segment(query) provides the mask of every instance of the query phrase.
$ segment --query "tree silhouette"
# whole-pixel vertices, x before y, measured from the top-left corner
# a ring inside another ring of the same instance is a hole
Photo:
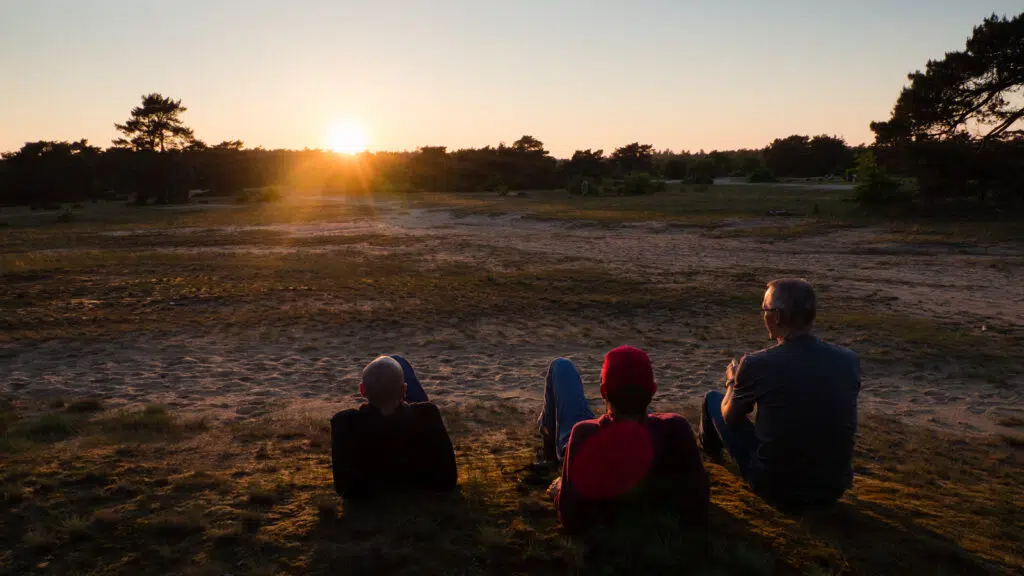
[[[538,153],[541,155],[549,154],[544,148],[543,142],[529,135],[525,135],[513,143],[512,149],[518,152],[529,152]]]
[[[188,147],[195,141],[192,129],[185,126],[179,116],[188,109],[181,105],[181,100],[174,100],[157,93],[142,95],[142,104],[132,109],[129,120],[122,124],[115,124],[116,129],[125,136],[114,140],[114,146],[128,148],[138,151],[155,151],[164,152],[169,149],[182,149]]]
[[[218,150],[226,150],[239,151],[244,148],[244,143],[240,140],[226,140],[212,147],[213,149]]]
[[[1011,129],[1024,117],[1024,13],[1012,19],[1000,18],[994,15],[975,28],[963,51],[948,52],[942,60],[929,61],[924,72],[917,71],[909,75],[910,85],[904,88],[894,107],[889,121],[871,123],[879,144],[893,143],[902,140],[920,141],[965,138],[985,141],[1010,139],[1022,136],[1024,131]]]
[[[641,145],[637,142],[635,142],[619,148],[614,151],[611,156],[611,160],[626,174],[634,172],[650,172],[653,164],[654,150],[653,146],[648,144]]]
[[[587,149],[585,150],[576,150],[570,160],[565,163],[565,172],[571,176],[599,180],[606,174],[606,166],[602,149],[595,150]]]
[[[909,75],[910,84],[901,91],[888,121],[872,123],[879,160],[917,178],[917,196],[930,210],[938,200],[975,197],[980,205],[992,200],[1007,205],[1024,201],[1024,23],[1023,13],[1011,19],[993,15],[975,27],[963,50],[946,53],[943,59],[928,61],[924,72],[918,71]]]

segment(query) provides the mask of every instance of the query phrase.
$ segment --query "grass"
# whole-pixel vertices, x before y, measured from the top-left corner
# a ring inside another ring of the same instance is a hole
[[[714,483],[711,544],[666,526],[651,540],[626,531],[578,539],[562,535],[542,492],[550,478],[523,473],[535,447],[526,414],[504,404],[444,409],[458,450],[461,489],[453,495],[429,500],[397,497],[370,507],[340,501],[330,488],[328,429],[322,420],[274,412],[232,423],[188,418],[159,404],[119,408],[94,397],[39,399],[10,379],[11,398],[0,398],[0,574],[67,573],[273,574],[278,573],[614,573],[1011,574],[1021,563],[1021,418],[1004,415],[1002,437],[954,437],[880,418],[865,418],[856,458],[857,486],[836,511],[800,517],[781,515],[750,494],[730,469],[707,463]],[[622,269],[587,253],[559,256],[450,237],[375,233],[308,237],[288,233],[278,225],[367,222],[396,207],[323,205],[287,198],[279,204],[196,210],[102,208],[60,226],[5,215],[12,225],[0,231],[0,362],[15,367],[36,343],[187,340],[196,335],[219,341],[290,346],[308,355],[336,355],[338,332],[443,349],[507,356],[509,349],[591,351],[627,341],[650,348],[655,356],[693,355],[694,366],[760,347],[765,343],[758,310],[764,281],[778,275],[824,275],[820,262],[773,262],[770,252],[735,270],[710,265],[683,271]],[[773,187],[715,187],[640,198],[573,197],[557,192],[532,193],[528,198],[427,194],[396,198],[407,209],[452,209],[464,217],[524,213],[533,218],[567,221],[566,234],[586,231],[613,239],[631,226],[658,219],[651,243],[687,234],[776,243],[867,223],[838,193]],[[906,364],[926,377],[933,370],[1012,394],[1024,357],[1024,333],[1004,326],[980,327],[956,314],[936,319],[873,295],[851,297],[832,276],[822,289],[821,331],[827,339],[852,346],[863,357],[866,377],[893,376]],[[888,223],[884,245],[1003,241],[1014,236],[964,225]],[[1021,265],[1011,258],[983,258],[978,263],[1011,276]],[[769,209],[805,213],[815,203],[821,214],[768,220]]]
[[[408,195],[408,200],[413,206],[444,207],[465,215],[495,215],[518,211],[540,219],[581,220],[612,222],[635,222],[657,220],[682,223],[699,227],[718,226],[722,220],[749,217],[765,217],[771,211],[783,210],[796,215],[808,216],[812,205],[818,204],[820,218],[860,218],[864,215],[852,204],[846,201],[849,192],[821,191],[797,187],[713,186],[704,192],[674,185],[665,193],[636,197],[608,196],[574,196],[562,191],[534,191],[526,198],[510,198],[484,194],[428,194]]]
[[[6,496],[0,504],[0,572],[15,574],[72,573],[92,574],[151,573],[217,574],[330,573],[340,569],[357,573],[605,574],[682,572],[700,574],[874,574],[879,573],[1012,574],[1024,558],[1020,537],[1023,526],[1016,507],[1024,489],[1019,447],[913,428],[880,417],[864,420],[855,458],[856,485],[835,510],[797,516],[785,515],[763,504],[736,477],[731,465],[706,464],[712,479],[712,528],[710,542],[665,523],[647,536],[620,526],[582,537],[564,536],[543,493],[552,476],[523,472],[536,447],[527,414],[509,406],[465,406],[444,411],[457,451],[461,485],[455,493],[438,497],[397,495],[373,504],[342,501],[332,492],[327,422],[276,414],[240,424],[220,424],[161,437],[121,438],[107,434],[102,426],[84,424],[76,441],[37,442],[28,450],[6,456],[0,479]],[[21,421],[63,413],[41,405],[20,408]],[[153,410],[180,424],[180,416]]]
[[[5,409],[0,408],[0,455],[28,452],[39,446],[52,444],[83,435],[100,436],[125,442],[134,441],[161,441],[205,431],[208,422],[201,419],[174,419],[163,405],[147,405],[141,410],[120,410],[110,414],[94,416],[93,404],[86,405],[89,409],[72,410],[73,404],[63,411],[63,404],[56,407],[50,402],[46,410],[22,415],[12,407]]]

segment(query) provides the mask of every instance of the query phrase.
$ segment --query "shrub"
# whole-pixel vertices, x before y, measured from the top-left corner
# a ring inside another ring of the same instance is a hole
[[[57,413],[47,413],[35,419],[23,422],[14,431],[33,441],[59,441],[78,433],[77,421],[68,415]]]
[[[57,223],[68,223],[73,222],[76,218],[74,214],[68,209],[65,209],[60,212],[57,217],[56,220]]]
[[[171,432],[174,426],[174,421],[165,406],[149,404],[141,412],[137,412],[124,410],[98,421],[102,430],[108,433],[122,435],[129,437],[138,435],[163,434]]]
[[[857,183],[855,187],[854,199],[859,203],[867,205],[877,205],[899,203],[909,200],[909,196],[903,191],[900,182],[888,176],[878,165],[873,152],[868,151],[859,155],[857,159],[856,178]]]
[[[639,172],[627,175],[623,180],[621,184],[620,193],[624,195],[635,196],[652,194],[664,190],[665,186],[664,181],[653,179],[650,174]]]
[[[747,177],[747,181],[751,183],[770,183],[777,182],[777,179],[771,171],[764,167],[761,167],[754,171]]]

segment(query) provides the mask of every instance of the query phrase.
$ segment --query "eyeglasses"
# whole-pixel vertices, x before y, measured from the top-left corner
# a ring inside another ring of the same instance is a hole
[[[765,314],[772,312],[776,312],[780,311],[779,309],[769,308],[762,308],[762,312]]]

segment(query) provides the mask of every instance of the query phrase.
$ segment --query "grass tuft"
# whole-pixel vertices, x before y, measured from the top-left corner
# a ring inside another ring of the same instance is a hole
[[[66,411],[72,413],[85,413],[98,412],[103,410],[103,404],[101,399],[95,398],[87,398],[74,401],[67,405]]]
[[[21,420],[11,434],[16,436],[20,435],[26,439],[35,442],[56,442],[74,436],[79,432],[81,425],[81,420],[76,416],[60,413],[46,413],[35,417]]]

